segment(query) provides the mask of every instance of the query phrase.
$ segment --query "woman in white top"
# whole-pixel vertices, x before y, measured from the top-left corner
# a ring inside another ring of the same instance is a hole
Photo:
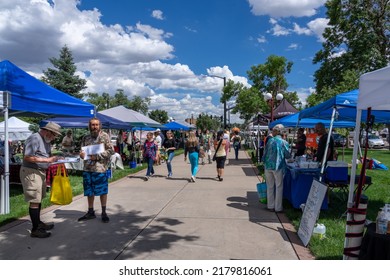
[[[226,151],[225,147],[227,142],[224,138],[224,132],[220,130],[217,134],[217,138],[214,142],[214,150],[215,148],[216,159],[217,177],[219,181],[223,181],[223,175],[224,167],[226,159]]]

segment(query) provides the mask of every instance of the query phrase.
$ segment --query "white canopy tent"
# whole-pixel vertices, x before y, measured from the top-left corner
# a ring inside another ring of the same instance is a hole
[[[360,77],[359,84],[359,94],[357,102],[356,121],[354,140],[355,144],[359,142],[359,135],[362,113],[364,110],[371,111],[376,111],[372,113],[375,117],[375,112],[381,111],[390,111],[390,66],[387,67],[379,69],[375,71],[364,74]],[[356,165],[352,164],[350,180],[348,203],[348,208],[353,208],[355,203],[359,209],[360,198],[360,192],[358,189],[357,196],[354,203],[354,192],[356,169]],[[358,149],[358,145],[354,145],[352,160],[353,164],[357,159]],[[351,240],[346,237],[344,248],[349,248],[351,244]],[[351,220],[351,214],[348,213],[347,221]],[[344,254],[344,259],[349,259],[348,255]],[[352,247],[358,245],[353,243]]]
[[[371,108],[371,110],[377,110],[390,111],[390,66],[375,71],[364,74],[360,77],[359,84],[359,94],[357,103],[356,122],[354,140],[355,144],[359,142],[359,135],[361,120],[362,111]],[[353,203],[354,181],[354,177],[356,173],[356,165],[352,165],[351,172],[350,190],[349,195],[348,202],[349,204]],[[356,162],[357,158],[358,149],[358,145],[354,145],[352,162]]]
[[[26,140],[32,133],[29,129],[30,123],[24,121],[16,117],[10,117],[8,120],[8,139],[9,141],[22,140]],[[5,140],[5,121],[4,121],[0,123],[0,140],[3,141]]]

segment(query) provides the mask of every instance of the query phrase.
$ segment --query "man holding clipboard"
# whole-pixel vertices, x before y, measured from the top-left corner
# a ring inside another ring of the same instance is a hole
[[[89,122],[89,126],[90,134],[84,136],[81,142],[81,147],[80,158],[84,160],[83,180],[84,196],[86,196],[88,201],[88,212],[83,216],[78,219],[79,222],[96,218],[94,207],[94,200],[95,196],[100,196],[102,212],[101,214],[102,222],[107,223],[109,222],[109,218],[106,212],[107,197],[108,191],[108,179],[106,173],[108,165],[111,157],[114,153],[114,149],[112,145],[108,134],[101,130],[101,121],[97,118],[92,118]]]

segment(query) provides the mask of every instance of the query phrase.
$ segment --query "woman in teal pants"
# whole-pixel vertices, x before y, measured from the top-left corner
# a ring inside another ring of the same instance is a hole
[[[198,170],[198,164],[199,152],[200,148],[199,145],[199,141],[195,134],[195,131],[190,131],[189,136],[185,145],[184,159],[186,162],[187,158],[187,154],[189,155],[189,159],[191,164],[191,181],[195,183],[196,174]]]

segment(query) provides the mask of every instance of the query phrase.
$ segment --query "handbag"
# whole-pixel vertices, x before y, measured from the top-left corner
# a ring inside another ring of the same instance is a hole
[[[57,172],[53,178],[53,181],[51,187],[50,202],[53,204],[62,205],[66,205],[71,203],[73,198],[72,189],[70,183],[69,177],[66,171],[64,164],[58,164],[57,171]]]
[[[221,139],[218,144],[217,149],[216,149],[212,159],[214,162],[216,159],[216,153],[218,150],[223,140],[224,139]]]

